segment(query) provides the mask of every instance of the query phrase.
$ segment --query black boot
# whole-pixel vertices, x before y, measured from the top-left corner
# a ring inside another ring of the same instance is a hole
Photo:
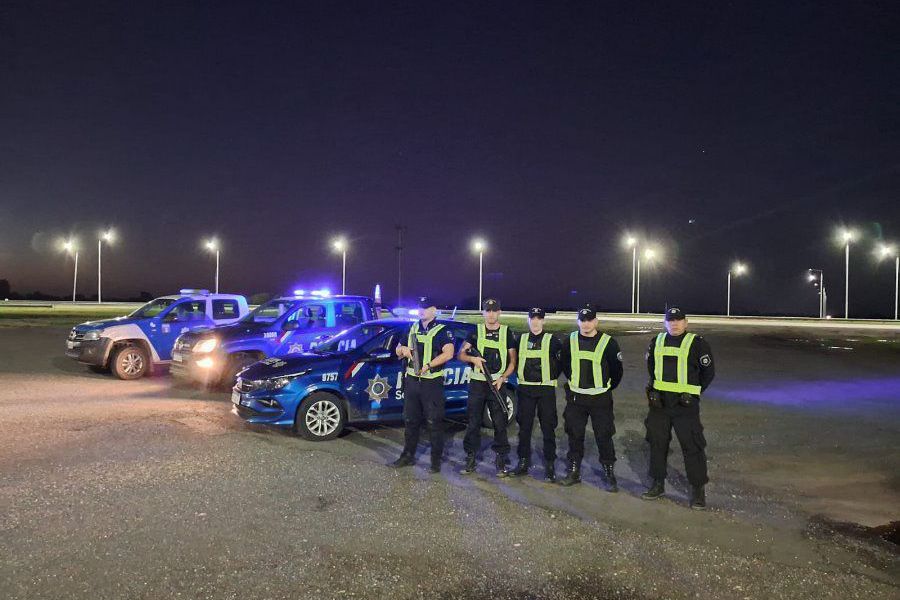
[[[508,466],[509,460],[506,455],[497,455],[496,460],[497,476],[502,478],[507,477],[511,474],[511,472]]]
[[[415,460],[413,456],[406,453],[402,453],[398,459],[388,464],[388,466],[394,468],[399,468],[413,465],[415,464]]]
[[[704,486],[693,486],[693,492],[690,507],[695,510],[706,510],[706,503]]]
[[[519,458],[517,465],[514,470],[509,474],[512,476],[522,476],[527,475],[530,465],[528,459],[524,458]]]
[[[470,474],[476,472],[476,457],[474,453],[467,453],[465,465],[462,471],[463,474]]]
[[[545,475],[544,477],[547,482],[552,483],[556,482],[555,465],[555,461],[549,460],[545,462]]]
[[[665,495],[665,487],[664,480],[654,480],[653,485],[645,492],[641,496],[642,499],[647,500],[655,500]]]
[[[568,467],[566,475],[560,482],[561,485],[566,486],[570,486],[581,482],[580,471],[580,462],[576,461],[571,461]]]
[[[432,457],[431,461],[430,472],[435,474],[440,472],[441,468],[441,457]]]
[[[618,492],[617,480],[614,471],[614,464],[605,464],[601,466],[608,485],[608,491],[613,493]]]

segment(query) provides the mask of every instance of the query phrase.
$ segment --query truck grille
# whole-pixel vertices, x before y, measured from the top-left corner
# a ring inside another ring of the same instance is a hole
[[[72,328],[68,337],[68,341],[82,341],[84,337],[84,332],[79,332]]]

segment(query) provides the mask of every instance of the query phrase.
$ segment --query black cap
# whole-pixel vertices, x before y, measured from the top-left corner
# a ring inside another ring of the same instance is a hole
[[[500,310],[500,305],[497,300],[492,298],[487,298],[489,299],[484,300],[482,304],[482,310],[491,312]]]
[[[544,319],[546,314],[544,309],[538,307],[534,307],[529,310],[528,314],[528,318],[537,318]]]
[[[686,318],[685,314],[680,308],[676,307],[671,307],[666,311],[665,316],[665,321],[683,320]]]
[[[432,307],[436,307],[436,303],[429,298],[425,297],[418,297],[416,304],[418,308],[424,309]]]
[[[580,321],[587,321],[594,320],[597,316],[597,312],[592,306],[588,305],[578,311],[577,319]]]

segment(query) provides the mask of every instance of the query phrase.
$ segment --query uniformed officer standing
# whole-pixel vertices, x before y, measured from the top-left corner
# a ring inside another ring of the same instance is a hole
[[[568,486],[581,482],[580,472],[584,451],[584,441],[587,422],[590,418],[599,452],[600,461],[609,491],[618,492],[617,481],[614,473],[615,453],[613,438],[615,432],[612,391],[620,384],[623,373],[620,348],[615,339],[598,331],[598,320],[596,311],[588,305],[577,313],[579,331],[571,333],[567,342],[562,347],[562,368],[568,379],[567,400],[564,412],[565,429],[569,438],[568,467],[566,477],[559,483]]]
[[[464,449],[466,453],[466,463],[462,473],[467,474],[476,471],[476,453],[480,449],[483,414],[486,405],[493,425],[494,437],[492,448],[495,452],[498,476],[504,477],[509,474],[508,466],[510,447],[507,434],[508,421],[505,413],[489,386],[485,369],[493,375],[495,387],[505,399],[505,385],[515,368],[516,360],[516,341],[513,333],[508,330],[508,326],[499,322],[501,310],[499,302],[492,298],[484,301],[482,306],[484,322],[477,325],[476,331],[463,345],[458,355],[459,360],[472,365],[471,379],[468,386],[467,416],[468,420],[464,441]],[[469,354],[471,348],[477,349],[479,356]]]
[[[691,508],[701,510],[706,507],[704,486],[708,481],[705,449],[706,443],[700,418],[700,395],[711,383],[715,374],[712,354],[709,344],[701,337],[687,331],[688,320],[680,308],[669,308],[665,315],[665,325],[667,332],[658,334],[647,349],[647,361],[650,383],[647,388],[649,412],[646,422],[647,438],[650,445],[650,475],[653,480],[652,487],[641,496],[647,500],[654,500],[665,494],[664,484],[667,472],[667,457],[673,428],[681,446],[688,480],[692,486]]]
[[[444,365],[453,358],[454,342],[452,332],[445,326],[436,322],[436,306],[428,301],[424,301],[421,309],[421,319],[411,326],[406,345],[398,344],[395,352],[399,358],[408,360],[403,387],[404,404],[403,411],[405,430],[404,448],[399,458],[389,465],[396,468],[413,465],[415,461],[415,453],[423,423],[427,423],[430,430],[431,448],[431,472],[436,473],[440,471],[444,442],[445,399],[444,392]],[[413,347],[417,352],[420,368],[417,373],[414,366]]]
[[[529,333],[520,335],[517,358],[518,404],[517,420],[519,427],[518,452],[518,464],[511,474],[517,476],[526,475],[530,466],[532,434],[536,412],[542,433],[545,470],[545,480],[555,482],[556,438],[555,432],[558,422],[556,399],[556,389],[560,368],[561,342],[554,336],[544,330],[545,311],[541,308],[531,308],[528,314]]]

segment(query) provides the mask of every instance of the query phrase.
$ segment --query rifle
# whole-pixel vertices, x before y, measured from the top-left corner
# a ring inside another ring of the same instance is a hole
[[[485,363],[485,375],[487,380],[487,384],[491,391],[493,396],[500,406],[508,423],[510,415],[505,398],[494,385],[494,377]],[[470,356],[484,358],[475,346],[470,346],[468,353]]]

